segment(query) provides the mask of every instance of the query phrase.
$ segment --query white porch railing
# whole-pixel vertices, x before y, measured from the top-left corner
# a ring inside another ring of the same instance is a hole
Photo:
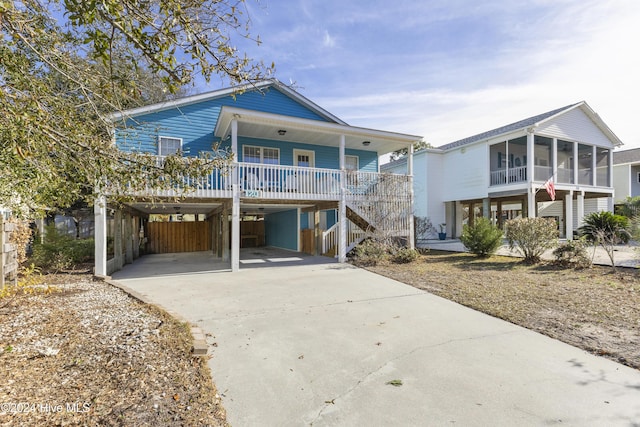
[[[516,167],[505,169],[495,170],[490,172],[490,185],[503,185],[509,183],[525,182],[527,179],[527,166],[522,166],[520,167]]]
[[[284,199],[317,199],[338,200],[340,196],[340,189],[341,171],[333,169],[312,168],[291,166],[260,164],[252,163],[238,163],[241,195],[245,197],[250,197]]]
[[[134,194],[140,196],[214,198],[232,198],[233,168],[237,167],[238,186],[241,198],[250,198],[284,200],[320,200],[339,201],[341,196],[341,187],[343,183],[348,200],[409,200],[411,180],[409,176],[356,171],[344,171],[333,169],[301,167],[240,162],[223,170],[215,169],[208,176],[196,178],[186,175],[175,181],[170,185],[156,185],[151,181],[147,182],[144,188]]]
[[[333,247],[337,248],[339,243],[339,238],[340,232],[339,223],[337,223],[322,233],[322,254],[329,252]],[[347,252],[365,238],[365,232],[350,221],[347,221]]]

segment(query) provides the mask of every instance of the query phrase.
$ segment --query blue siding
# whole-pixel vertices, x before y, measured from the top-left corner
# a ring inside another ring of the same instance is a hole
[[[243,161],[243,145],[277,148],[280,150],[280,165],[293,166],[293,149],[315,151],[315,167],[322,168],[335,169],[339,169],[339,148],[335,147],[305,144],[303,143],[287,142],[264,139],[249,138],[241,137],[238,142],[239,147],[238,160]],[[378,157],[376,152],[360,150],[346,150],[346,155],[354,155],[359,157],[359,166],[360,170],[370,172],[378,172]]]
[[[116,136],[116,143],[120,149],[128,151],[139,151],[153,153],[157,153],[157,136],[165,136],[179,138],[183,138],[183,149],[193,156],[202,151],[210,151],[216,141],[213,132],[222,106],[228,106],[315,120],[328,121],[324,118],[273,87],[265,91],[250,91],[240,94],[235,97],[227,96],[197,103],[138,116],[127,121],[128,131],[118,130]]]
[[[310,223],[309,217],[309,213],[305,212],[300,214],[300,230],[313,228],[313,224]]]
[[[336,210],[325,210],[327,211],[322,211],[325,213],[326,217],[326,225],[327,229],[331,228],[337,221],[336,220]]]
[[[297,251],[298,233],[299,235],[298,224],[298,210],[295,209],[286,211],[265,215],[265,233],[266,245],[281,248]]]

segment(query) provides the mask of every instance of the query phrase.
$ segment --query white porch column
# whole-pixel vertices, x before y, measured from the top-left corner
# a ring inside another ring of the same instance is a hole
[[[491,207],[490,198],[485,198],[482,200],[483,206],[483,217],[489,219],[491,218]]]
[[[534,142],[534,134],[533,129],[529,129],[527,135],[527,160],[526,164],[527,168],[527,182],[532,183],[535,179],[535,160],[534,155],[535,157]]]
[[[573,184],[577,185],[578,183],[578,170],[579,166],[578,157],[578,142],[574,141],[573,146],[573,165],[572,163],[573,171]]]
[[[346,198],[346,191],[345,187],[346,183],[345,162],[345,154],[346,146],[345,135],[340,135],[340,147],[339,151],[341,176],[340,183],[340,194],[339,213],[338,217],[339,225],[338,261],[342,263],[346,262],[347,236]]]
[[[409,219],[409,234],[408,241],[410,249],[415,249],[415,244],[414,213],[414,201],[413,178],[413,159],[414,149],[413,144],[411,144],[408,151],[408,188],[410,198]]]
[[[577,206],[576,204],[577,212],[577,221],[578,227],[582,226],[583,225],[584,213],[584,191],[579,191],[577,194],[576,200]]]
[[[95,268],[94,274],[99,277],[107,276],[107,204],[106,197],[101,195],[97,197],[94,203],[94,219],[95,223],[94,234],[95,260],[94,268]]]
[[[592,146],[592,174],[591,185],[596,187],[597,183],[597,151],[596,146]]]
[[[554,185],[558,183],[557,168],[558,168],[557,161],[557,138],[553,138],[552,143],[552,173]]]
[[[613,213],[614,211],[614,195],[607,197],[607,209],[608,211]]]
[[[237,120],[233,119],[231,123],[231,136],[232,152],[234,153],[232,179],[232,202],[231,247],[231,269],[233,273],[239,271],[240,243],[240,203],[239,182],[238,157],[238,142],[237,135],[238,125]]]
[[[530,218],[535,218],[536,216],[536,194],[534,189],[533,189],[531,185],[529,185],[527,192],[527,217]]]
[[[612,150],[608,150],[608,187],[613,187],[613,154]],[[612,200],[611,208],[611,212],[613,212],[613,202]],[[612,195],[612,197],[614,196],[616,195]],[[631,176],[631,174],[628,175]]]
[[[569,191],[569,193],[565,197],[565,218],[566,240],[573,240],[573,191]]]
[[[221,234],[222,232],[221,241],[222,246],[221,251],[222,261],[226,262],[230,260],[229,244],[229,235],[230,237],[229,228],[229,202],[224,202],[221,217],[222,224],[221,225]]]

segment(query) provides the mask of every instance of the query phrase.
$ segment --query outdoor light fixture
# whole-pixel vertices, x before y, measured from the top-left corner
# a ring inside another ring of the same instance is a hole
[[[281,129],[277,131],[280,136],[284,136],[285,135],[287,131],[283,129]]]
[[[371,142],[369,141],[363,141],[362,144],[364,146],[369,146]]]

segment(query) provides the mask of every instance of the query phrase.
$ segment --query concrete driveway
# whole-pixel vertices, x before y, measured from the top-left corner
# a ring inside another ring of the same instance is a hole
[[[237,273],[211,269],[211,259],[201,258],[209,264],[190,274],[184,271],[191,254],[166,256],[146,256],[115,274],[113,278],[200,326],[208,334],[211,372],[233,426],[423,426],[527,426],[531,425],[598,426],[640,426],[640,372],[514,325],[480,313],[404,284],[332,260],[255,250],[241,258],[259,260],[243,264],[246,268]]]

